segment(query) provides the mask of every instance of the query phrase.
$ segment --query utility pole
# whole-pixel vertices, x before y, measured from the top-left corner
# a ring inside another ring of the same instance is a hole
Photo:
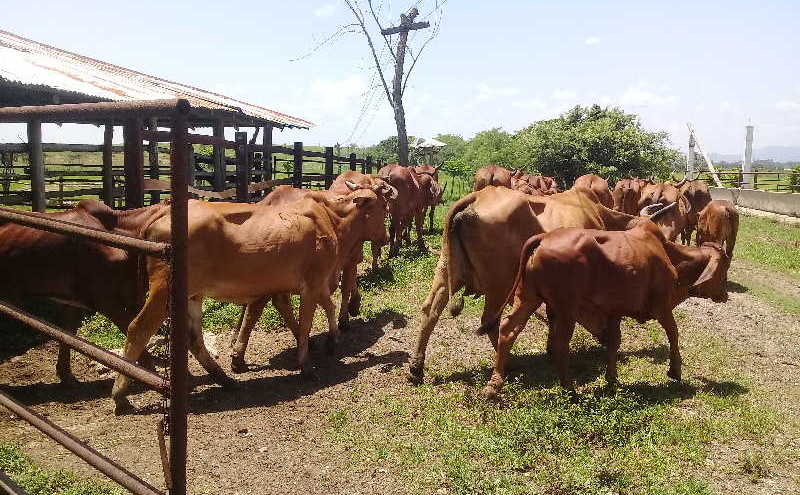
[[[745,147],[742,165],[742,180],[741,189],[751,189],[753,186],[753,175],[751,174],[752,168],[752,147],[754,126],[749,123],[746,127]]]
[[[382,36],[388,36],[400,33],[396,52],[395,69],[392,88],[392,102],[398,134],[399,162],[401,166],[408,166],[408,159],[409,151],[404,109],[402,100],[404,65],[408,35],[409,31],[424,29],[430,27],[429,22],[413,22],[420,12],[414,7],[407,14],[401,14],[399,26],[386,28],[381,30]]]

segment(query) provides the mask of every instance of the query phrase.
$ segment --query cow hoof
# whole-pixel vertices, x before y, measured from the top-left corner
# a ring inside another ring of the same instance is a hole
[[[135,412],[135,409],[133,405],[128,399],[124,397],[115,401],[115,407],[114,414],[117,416],[128,414]]]
[[[671,369],[667,371],[667,375],[668,377],[677,381],[681,381],[681,373],[680,369],[676,370]]]
[[[248,366],[243,358],[238,358],[233,356],[231,360],[231,369],[233,373],[244,373],[249,370]]]
[[[348,313],[351,317],[355,317],[360,314],[361,298],[361,293],[351,296],[348,306]]]
[[[233,379],[223,372],[219,371],[210,373],[211,379],[217,384],[224,387],[231,387],[236,385],[237,381]]]
[[[413,365],[409,367],[407,378],[410,383],[415,385],[419,385],[423,383],[424,379],[424,368],[422,365],[418,366]]]
[[[486,400],[493,401],[497,401],[499,397],[499,391],[494,385],[488,384],[482,389],[481,394]]]

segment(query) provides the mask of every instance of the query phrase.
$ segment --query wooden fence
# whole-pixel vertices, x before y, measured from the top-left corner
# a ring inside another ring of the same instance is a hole
[[[143,146],[143,154],[148,157],[141,186],[126,184],[126,175],[122,157],[124,146],[42,143],[45,165],[43,191],[35,191],[37,182],[31,180],[31,168],[27,143],[12,143],[0,144],[0,206],[31,206],[33,197],[42,192],[48,208],[68,208],[77,200],[89,197],[98,198],[115,207],[126,207],[133,196],[146,193],[150,203],[158,202],[170,190],[169,147],[158,146],[157,141],[167,139],[165,131],[143,131],[141,138],[149,143]],[[236,133],[235,141],[226,141],[210,136],[190,135],[193,144],[224,144],[224,160],[194,150],[190,155],[190,192],[200,197],[221,200],[237,198],[257,199],[266,191],[280,184],[290,184],[295,187],[314,188],[327,188],[338,174],[347,169],[374,174],[384,163],[371,157],[343,156],[335,155],[332,146],[320,151],[306,149],[302,142],[295,142],[293,147],[248,143],[246,133]],[[80,163],[68,163],[56,153],[77,153]],[[214,167],[218,162],[224,162],[223,167]],[[137,192],[130,189],[142,189]]]

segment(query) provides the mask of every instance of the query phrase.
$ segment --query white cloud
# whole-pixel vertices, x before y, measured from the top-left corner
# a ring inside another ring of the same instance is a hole
[[[627,88],[620,97],[619,101],[621,105],[626,106],[659,107],[671,106],[678,101],[678,97],[674,95],[663,94],[659,94],[648,88],[646,84],[639,84],[639,85]]]
[[[793,111],[800,111],[800,102],[787,100],[783,100],[776,103],[775,107],[780,110]]]
[[[325,4],[315,9],[313,12],[316,17],[329,17],[334,14],[335,8],[334,4],[328,3],[330,4]]]
[[[594,36],[590,36],[592,37],[588,37],[584,40],[584,44],[590,46],[596,45],[600,43],[602,41],[601,38]]]
[[[577,99],[577,93],[573,91],[565,89],[556,89],[552,94],[552,98],[556,100],[563,101],[568,101],[566,100],[572,101]]]

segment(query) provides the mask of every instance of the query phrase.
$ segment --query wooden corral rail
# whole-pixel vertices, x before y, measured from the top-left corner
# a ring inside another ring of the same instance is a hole
[[[110,145],[114,133],[106,131],[106,143],[102,145],[41,143],[43,180],[32,180],[31,149],[27,143],[0,143],[0,205],[33,205],[34,198],[39,198],[50,208],[70,207],[71,201],[87,197],[98,197],[111,206],[122,207],[135,207],[139,197],[144,205],[145,190],[149,193],[151,203],[159,201],[162,193],[169,191],[170,169],[160,161],[159,155],[169,156],[171,148],[155,144],[169,141],[169,132],[143,129],[140,133],[141,151],[141,167],[133,166],[141,171],[139,179],[126,184],[126,165],[113,163],[114,154],[124,153],[126,147]],[[302,142],[296,142],[293,147],[248,142],[246,133],[237,133],[240,142],[226,140],[222,137],[194,134],[189,134],[189,143],[195,145],[210,145],[223,150],[232,150],[234,154],[208,155],[195,152],[189,154],[190,193],[200,197],[218,200],[251,200],[262,196],[264,191],[282,184],[290,184],[296,187],[329,187],[335,177],[345,169],[372,173],[381,167],[384,163],[371,157],[359,158],[354,154],[338,157],[331,146],[319,151],[305,149]],[[45,153],[98,153],[102,155],[101,164],[45,163]],[[13,159],[16,154],[27,158],[23,164]],[[144,167],[144,152],[148,155],[148,168]]]

